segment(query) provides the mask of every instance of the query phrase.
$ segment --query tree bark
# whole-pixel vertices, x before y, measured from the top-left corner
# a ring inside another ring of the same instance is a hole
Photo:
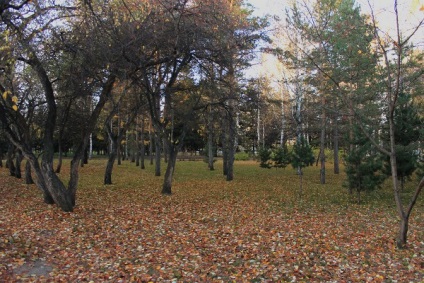
[[[141,169],[145,169],[145,147],[144,143],[145,137],[145,132],[144,134],[145,129],[144,116],[142,116],[141,125],[140,143],[140,167]]]
[[[162,189],[161,193],[164,194],[168,195],[172,194],[172,188],[173,174],[175,170],[176,161],[177,157],[178,150],[175,145],[168,144],[167,148],[168,156],[167,168],[165,173],[163,186]]]
[[[397,248],[402,249],[403,249],[406,247],[407,241],[408,225],[409,221],[409,217],[404,216],[400,221],[399,232],[396,242]]]
[[[222,140],[222,146],[223,164],[223,174],[225,177],[228,173],[228,140],[227,127],[225,119],[223,119],[222,122],[221,130]]]
[[[63,156],[61,141],[60,137],[59,139],[58,144],[59,155],[58,158],[58,163],[55,171],[56,173],[60,173],[61,171]]]
[[[161,176],[161,139],[158,133],[156,133],[155,136],[155,176]]]
[[[229,133],[227,143],[227,150],[228,154],[226,162],[227,162],[227,171],[226,180],[231,182],[234,178],[234,169],[235,151],[236,129],[236,122],[234,118],[234,110],[232,106],[229,115]]]
[[[9,144],[9,145],[6,158],[6,168],[10,169],[9,170],[10,176],[15,176],[16,171],[15,166],[13,159],[14,153],[14,146],[11,144]]]
[[[334,119],[334,131],[333,136],[334,158],[334,174],[338,174],[340,173],[339,158],[339,139],[338,134],[339,136],[338,121],[338,115],[336,112]]]
[[[213,123],[212,110],[211,106],[209,106],[208,121],[208,166],[209,170],[213,171],[214,169],[214,163],[213,144]]]
[[[117,160],[118,158],[117,164],[120,165],[122,164],[122,154],[121,145],[119,145],[121,144],[117,145]]]
[[[326,114],[325,107],[326,103],[325,98],[323,94],[321,94],[322,96],[322,102],[321,127],[320,148],[320,183],[325,185],[326,181],[326,172],[325,163],[326,159],[325,154],[325,149],[326,121]]]
[[[21,151],[19,150],[17,150],[15,161],[15,172],[14,176],[19,179],[23,178],[22,177],[22,174],[21,165],[23,157]]]
[[[110,153],[105,171],[104,180],[104,184],[107,185],[111,185],[112,183],[112,174],[114,162],[116,158],[117,154],[116,153],[116,149]]]
[[[34,184],[34,181],[32,177],[31,169],[31,165],[29,161],[27,159],[25,167],[25,184]]]

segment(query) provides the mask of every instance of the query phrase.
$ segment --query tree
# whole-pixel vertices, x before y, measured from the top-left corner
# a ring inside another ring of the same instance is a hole
[[[411,96],[402,92],[399,96],[399,105],[394,114],[394,118],[395,128],[398,130],[395,132],[396,150],[397,156],[396,160],[397,164],[397,174],[401,190],[403,191],[406,179],[410,178],[411,176],[418,167],[419,158],[418,153],[419,147],[418,143],[422,140],[422,133],[419,132],[423,124],[423,118],[418,116],[418,108],[413,102]],[[387,175],[391,175],[390,159],[387,155],[384,170]]]
[[[407,237],[409,218],[413,208],[424,185],[424,176],[418,185],[407,206],[404,206],[400,194],[400,189],[397,166],[396,133],[395,113],[399,106],[399,101],[403,90],[406,86],[417,83],[417,79],[423,75],[424,71],[422,67],[414,70],[408,75],[407,73],[408,53],[409,46],[412,38],[424,23],[424,19],[421,19],[408,35],[403,36],[400,27],[400,22],[398,8],[398,1],[394,0],[395,32],[394,38],[389,38],[390,41],[385,40],[381,35],[381,31],[378,27],[373,11],[372,16],[378,49],[383,59],[384,75],[384,106],[388,127],[388,135],[390,141],[386,147],[377,144],[373,138],[369,137],[372,142],[376,145],[381,152],[390,157],[390,162],[393,190],[398,215],[400,219],[399,231],[396,243],[398,248],[404,248],[407,243]]]
[[[19,77],[21,69],[30,68],[36,76],[41,87],[45,106],[46,114],[43,127],[43,155],[40,163],[32,150],[29,127],[20,111],[13,106],[15,99],[13,86],[3,80],[1,86],[3,98],[0,104],[0,116],[9,140],[18,148],[29,162],[36,175],[35,182],[43,193],[45,202],[50,204],[55,203],[65,211],[72,211],[75,204],[78,179],[78,166],[87,146],[89,137],[107,97],[112,89],[116,76],[113,71],[116,65],[108,64],[110,56],[115,48],[105,48],[103,44],[110,44],[105,40],[94,40],[98,32],[93,32],[94,26],[85,17],[78,18],[70,13],[75,11],[75,7],[69,7],[48,2],[43,3],[39,2],[23,1],[19,6],[7,3],[1,7],[1,30],[7,34],[8,45],[15,53],[9,52],[10,56],[8,63],[11,76]],[[53,170],[54,144],[54,136],[58,111],[54,82],[59,81],[53,76],[58,75],[55,71],[61,69],[54,65],[64,62],[59,58],[65,58],[70,53],[74,64],[70,64],[75,72],[69,72],[70,77],[58,76],[64,80],[68,79],[73,80],[72,75],[83,74],[85,81],[77,86],[88,86],[88,88],[73,89],[76,92],[91,95],[98,94],[98,100],[82,131],[81,141],[76,148],[74,156],[71,162],[71,170],[69,182],[67,188]],[[84,22],[86,29],[78,29],[79,34],[72,33],[71,22],[58,21],[67,17],[73,17],[73,23],[79,23]],[[92,13],[80,14],[88,16]]]
[[[288,150],[287,145],[283,145],[283,147],[279,147],[274,150],[272,159],[274,163],[273,166],[277,168],[285,168],[291,161],[290,154]]]
[[[377,153],[368,139],[361,131],[357,125],[354,129],[354,139],[349,143],[353,145],[353,148],[346,153],[345,160],[346,165],[345,169],[347,176],[346,185],[351,193],[354,189],[357,193],[357,200],[359,204],[361,201],[361,191],[370,191],[379,187],[386,178],[382,172],[383,166],[383,162],[381,154]]]
[[[104,176],[104,184],[108,185],[112,184],[112,176],[113,166],[117,156],[119,148],[128,131],[135,120],[141,107],[140,97],[136,95],[128,95],[131,91],[134,92],[135,90],[126,85],[127,82],[116,82],[120,83],[120,87],[116,87],[115,99],[111,98],[109,101],[111,105],[111,109],[104,123],[109,139],[109,154]]]
[[[412,70],[407,66],[411,59],[407,52],[412,38],[423,24],[424,20],[418,22],[408,35],[403,36],[400,27],[398,8],[398,2],[394,0],[395,30],[394,36],[390,38],[390,32],[383,33],[378,26],[373,11],[370,21],[359,13],[359,7],[351,0],[345,0],[338,3],[339,13],[335,13],[328,23],[329,29],[318,37],[315,37],[324,49],[304,48],[300,49],[311,65],[334,87],[339,98],[346,107],[349,124],[351,141],[353,136],[353,125],[356,124],[379,151],[390,157],[390,163],[394,196],[398,214],[401,220],[397,243],[398,248],[405,247],[406,243],[409,217],[423,186],[424,181],[420,182],[408,205],[405,207],[401,200],[397,174],[396,149],[394,113],[398,106],[399,96],[406,85],[416,84],[423,72],[422,68]],[[294,8],[292,12],[292,22],[299,32],[295,34],[308,38],[311,37],[309,26],[303,24],[312,18],[312,13]],[[379,144],[379,136],[375,134],[383,123],[387,125],[389,140],[388,144]],[[376,127],[375,131],[369,132],[370,127]],[[316,43],[308,46],[316,47]],[[313,27],[314,21],[309,21]],[[378,104],[373,102],[382,102]]]
[[[299,176],[300,182],[300,196],[302,196],[303,184],[302,185],[303,177],[303,171],[302,169],[309,166],[313,164],[315,159],[313,153],[312,148],[304,137],[303,136],[298,139],[293,147],[292,157],[291,157],[293,169],[294,167],[297,171]]]
[[[259,153],[260,163],[260,167],[262,168],[266,168],[270,169],[272,166],[270,161],[272,152],[271,151],[270,149],[266,148],[260,148],[258,152]]]

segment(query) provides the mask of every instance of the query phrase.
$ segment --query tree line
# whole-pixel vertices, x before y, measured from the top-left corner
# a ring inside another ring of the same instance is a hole
[[[422,122],[423,52],[413,44],[412,40],[422,25],[422,19],[408,35],[402,33],[396,17],[396,35],[389,35],[380,29],[374,15],[364,15],[354,0],[297,1],[286,12],[286,21],[281,23],[272,41],[269,31],[269,18],[254,17],[250,6],[238,0],[53,1],[7,0],[0,5],[0,35],[3,43],[0,52],[0,140],[0,161],[5,154],[10,172],[20,178],[21,161],[26,160],[26,182],[35,182],[47,204],[57,204],[63,211],[72,211],[76,202],[80,166],[86,163],[92,148],[108,153],[108,160],[103,183],[111,184],[114,163],[128,157],[143,169],[148,155],[158,177],[162,175],[161,157],[166,160],[162,193],[171,195],[173,177],[178,152],[185,150],[202,150],[207,159],[209,169],[214,170],[214,158],[219,150],[223,159],[223,173],[230,182],[234,177],[234,161],[237,150],[271,158],[269,148],[273,149],[277,167],[285,167],[290,161],[302,176],[301,169],[314,161],[310,147],[319,147],[320,181],[325,185],[326,169],[326,149],[334,152],[334,173],[339,174],[339,159],[345,161],[348,190],[359,192],[378,186],[384,180],[382,176],[391,175],[395,200],[401,221],[398,242],[399,247],[405,247],[409,216],[423,186],[422,179],[407,206],[401,200],[402,183],[419,169],[423,133]],[[246,78],[244,72],[260,49],[277,57],[284,66],[277,89],[269,77]],[[63,155],[71,154],[71,168],[68,184],[59,179]],[[288,159],[288,143],[292,144],[297,153]],[[394,15],[398,16],[396,0]]]

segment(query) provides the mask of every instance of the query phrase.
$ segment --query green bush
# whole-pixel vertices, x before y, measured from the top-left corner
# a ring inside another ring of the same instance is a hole
[[[250,159],[250,157],[248,153],[246,152],[237,152],[235,155],[235,160],[240,161],[246,161]]]

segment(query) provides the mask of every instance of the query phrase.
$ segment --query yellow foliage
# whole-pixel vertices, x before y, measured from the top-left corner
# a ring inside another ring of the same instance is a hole
[[[6,99],[7,99],[8,95],[12,94],[11,93],[11,91],[10,90],[6,90],[3,94],[3,98]]]
[[[17,96],[13,96],[12,98],[12,102],[17,103],[18,101],[18,100]]]
[[[14,111],[17,111],[18,109],[17,105],[13,105],[12,108]]]

